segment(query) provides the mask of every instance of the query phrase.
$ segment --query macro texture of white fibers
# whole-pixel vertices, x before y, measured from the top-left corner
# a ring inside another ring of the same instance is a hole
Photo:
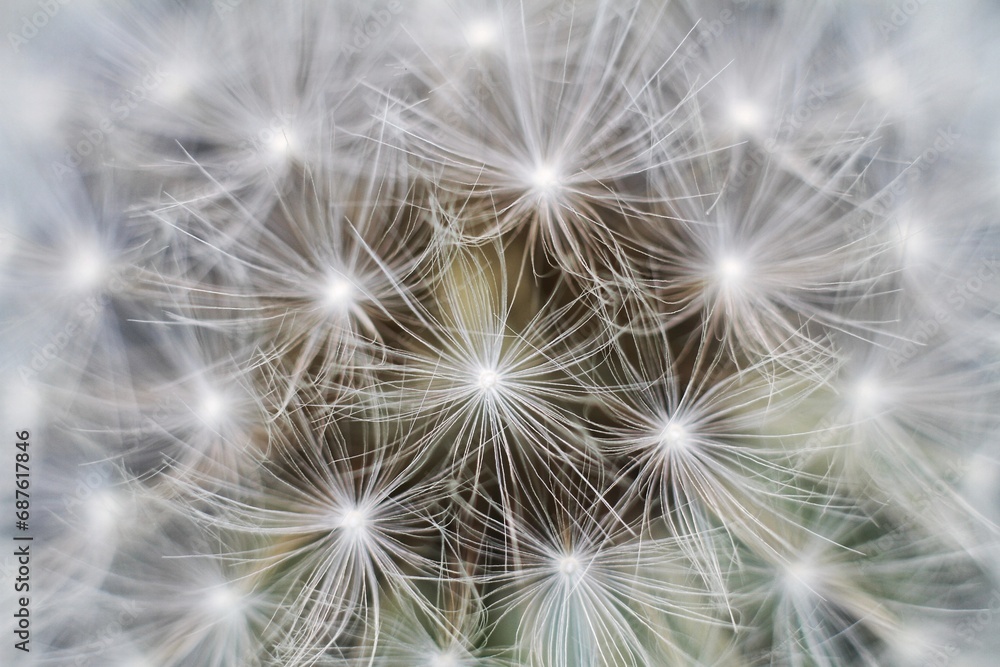
[[[9,0],[0,9],[0,420],[0,663],[14,667],[346,667],[995,666],[1000,649],[1000,79],[1000,7],[991,0],[152,0]]]

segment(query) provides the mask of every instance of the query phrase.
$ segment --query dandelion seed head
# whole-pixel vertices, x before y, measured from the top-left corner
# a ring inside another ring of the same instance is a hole
[[[290,3],[279,12],[227,3],[214,21],[180,3],[92,16],[39,41],[95,57],[97,66],[13,78],[8,189],[26,200],[0,212],[0,259],[15,374],[40,379],[0,390],[0,413],[35,437],[49,423],[74,435],[60,494],[70,529],[56,622],[84,620],[80,647],[56,645],[55,662],[72,650],[96,657],[86,612],[115,612],[131,590],[141,605],[101,664],[397,664],[452,667],[469,665],[716,664],[768,650],[771,661],[790,664],[917,663],[941,652],[967,607],[986,601],[993,541],[960,520],[968,505],[995,522],[1000,466],[992,460],[996,297],[993,264],[999,234],[975,209],[994,205],[998,179],[972,151],[1000,151],[987,120],[995,90],[963,89],[985,76],[970,65],[996,50],[973,40],[953,58],[936,44],[937,15],[928,13],[878,47],[871,14],[774,3],[695,45],[694,3],[563,3],[476,3],[454,8],[433,0],[455,18],[413,23],[395,3]],[[913,528],[895,525],[906,505],[941,478],[951,487]],[[92,325],[91,298],[114,289],[127,276],[128,291]],[[893,188],[914,176],[939,207]],[[866,466],[854,443],[878,448],[887,465]],[[985,131],[951,151],[957,108],[963,133]],[[947,300],[953,321],[919,321]],[[110,104],[123,128],[111,137],[103,120]],[[975,2],[955,13],[988,27]],[[157,400],[178,386],[175,406]],[[91,177],[102,169],[128,182]]]

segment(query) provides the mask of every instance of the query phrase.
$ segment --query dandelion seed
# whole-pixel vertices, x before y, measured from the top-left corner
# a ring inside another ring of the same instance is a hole
[[[146,654],[156,664],[173,667],[190,664],[218,667],[234,664],[258,666],[269,643],[273,641],[276,633],[269,621],[278,615],[279,603],[266,592],[255,587],[260,575],[242,559],[226,561],[216,553],[193,550],[189,543],[156,544],[155,552],[132,545],[123,554],[130,568],[130,576],[121,576],[110,584],[111,589],[134,603],[130,611],[121,613],[120,618],[128,622],[132,633],[142,640]],[[237,551],[252,544],[241,536],[229,534],[226,539]],[[190,531],[190,524],[178,523],[174,515],[165,527]]]
[[[414,468],[387,456],[391,448],[379,440],[387,434],[373,426],[364,431],[363,456],[350,456],[351,444],[344,439],[345,422],[335,422],[317,430],[299,413],[284,431],[294,435],[277,445],[279,455],[289,464],[289,471],[273,465],[265,473],[269,486],[241,499],[227,497],[234,489],[208,479],[186,479],[188,492],[214,511],[194,511],[199,521],[254,538],[269,536],[287,542],[287,548],[277,551],[265,548],[234,556],[269,571],[281,571],[281,580],[294,597],[289,601],[288,652],[284,659],[308,662],[358,629],[361,643],[376,651],[382,597],[399,595],[419,607],[422,599],[409,572],[428,572],[429,564],[416,545],[422,539],[434,543],[435,523],[425,509],[435,506],[440,489],[426,484],[408,485]]]
[[[528,508],[518,521],[519,542],[511,567],[490,578],[498,584],[494,603],[523,608],[517,633],[531,665],[562,667],[587,664],[617,664],[635,666],[659,663],[660,651],[675,645],[667,627],[651,624],[632,604],[651,605],[663,614],[705,619],[702,615],[702,602],[692,590],[669,581],[663,573],[670,569],[676,543],[639,540],[629,536],[634,530],[613,516],[591,513],[573,493],[579,493],[575,485],[559,490],[553,489],[562,505],[552,514],[533,517],[536,508]],[[669,586],[675,599],[685,598],[686,604],[675,606],[653,588],[662,589]],[[648,641],[640,639],[640,629]]]
[[[767,357],[800,373],[822,373],[834,365],[834,353],[825,342],[825,331],[832,330],[867,336],[877,329],[877,322],[854,319],[835,307],[877,297],[880,276],[864,275],[865,262],[876,262],[881,250],[845,241],[843,230],[854,213],[800,180],[770,174],[766,166],[746,178],[740,176],[739,187],[721,192],[711,207],[711,220],[703,220],[706,210],[695,204],[698,196],[678,202],[682,206],[692,205],[682,218],[695,221],[671,227],[666,224],[647,228],[653,235],[646,250],[655,267],[648,279],[639,275],[636,285],[643,299],[651,298],[661,304],[663,326],[673,326],[698,312],[708,330],[723,340],[736,357],[751,350],[755,360]]]
[[[806,526],[784,526],[789,553],[777,558],[749,555],[734,586],[736,604],[752,623],[753,643],[761,642],[780,662],[837,665],[845,655],[854,655],[871,664],[884,664],[877,655],[897,641],[905,619],[912,614],[911,601],[917,598],[931,619],[944,609],[931,611],[936,600],[943,599],[930,591],[956,585],[966,590],[968,571],[963,568],[949,569],[955,552],[948,547],[924,558],[911,559],[927,537],[908,532],[891,541],[871,537],[872,520],[854,509],[843,511],[815,508],[803,514],[816,520]]]
[[[492,84],[483,91],[451,77],[432,86],[434,97],[427,105],[410,105],[409,131],[426,170],[442,190],[455,194],[458,201],[486,203],[487,208],[454,220],[458,234],[477,240],[510,230],[521,230],[541,243],[551,261],[578,278],[589,282],[598,266],[621,270],[621,256],[630,239],[612,221],[629,214],[629,202],[646,196],[620,184],[628,179],[636,180],[659,159],[654,149],[672,135],[676,109],[648,114],[657,120],[646,123],[636,101],[653,86],[653,80],[642,64],[643,46],[654,39],[658,16],[656,11],[647,23],[640,19],[638,5],[618,14],[599,8],[593,14],[593,24],[580,28],[587,39],[557,29],[553,37],[535,37],[530,8],[518,6],[507,19],[503,35],[506,67],[489,73]],[[441,67],[421,59],[409,65],[426,80],[440,80]],[[429,111],[434,101],[458,109],[458,123],[441,123],[441,118]],[[606,69],[612,61],[621,65],[613,74]],[[492,141],[482,143],[484,129]],[[550,51],[560,56],[540,56]]]
[[[712,590],[724,598],[728,590],[715,536],[718,529],[754,544],[759,550],[770,551],[783,540],[774,525],[797,522],[795,513],[782,511],[774,502],[782,487],[794,498],[795,477],[804,477],[803,473],[790,468],[787,454],[760,435],[766,422],[752,406],[767,403],[775,422],[795,405],[795,382],[789,377],[762,382],[754,370],[729,378],[713,377],[716,360],[699,359],[684,385],[665,340],[658,336],[631,339],[622,336],[613,350],[618,389],[602,404],[613,424],[599,427],[601,444],[610,457],[624,457],[620,476],[643,502],[647,522],[665,522],[672,535],[687,538],[677,545],[687,553]],[[765,514],[769,517],[767,524],[758,519]],[[784,383],[789,383],[786,390],[777,388]]]
[[[219,239],[216,230],[202,229],[196,242],[220,263],[221,285],[211,287],[181,277],[174,288],[184,293],[197,313],[212,313],[238,330],[250,325],[268,336],[259,342],[257,366],[271,369],[268,373],[277,380],[275,410],[287,405],[307,375],[324,387],[349,386],[375,362],[383,330],[407,323],[411,316],[412,283],[403,283],[420,264],[425,242],[403,217],[407,214],[381,189],[388,186],[382,179],[369,183],[372,200],[349,198],[346,186],[331,173],[311,175],[311,186],[293,201],[283,203],[276,222],[252,221],[252,230],[234,239]]]

